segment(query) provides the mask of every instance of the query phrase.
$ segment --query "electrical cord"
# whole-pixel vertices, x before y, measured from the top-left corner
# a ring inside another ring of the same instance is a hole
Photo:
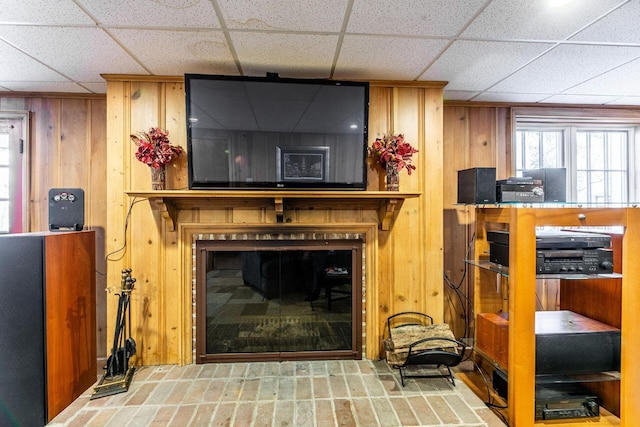
[[[508,421],[504,415],[499,411],[501,410],[508,409],[508,405],[498,405],[492,402],[492,396],[488,382],[487,378],[483,372],[482,368],[477,364],[474,359],[473,364],[478,371],[485,385],[487,392],[488,397],[487,401],[483,402],[488,407],[508,426]]]
[[[144,198],[140,200],[137,200],[137,197],[134,197],[128,209],[125,221],[123,233],[123,244],[120,248],[113,251],[105,255],[105,261],[118,261],[122,259],[126,253],[127,241],[127,231],[132,209],[134,205],[148,199]],[[109,258],[113,255],[118,253],[122,252],[119,258]]]
[[[463,293],[460,289],[465,282],[468,271],[468,267],[467,263],[464,263],[463,275],[457,284],[443,271],[443,278],[446,285],[455,293],[460,303],[463,313],[462,313],[464,325],[463,338],[467,337],[469,330],[469,319],[467,314],[469,310],[473,311],[473,307],[468,296]],[[471,238],[465,254],[465,259],[468,259],[475,240],[475,232]],[[455,313],[456,309],[450,294],[448,294],[449,302]]]

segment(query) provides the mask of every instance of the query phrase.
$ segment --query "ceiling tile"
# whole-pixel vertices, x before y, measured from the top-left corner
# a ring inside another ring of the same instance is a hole
[[[55,82],[35,81],[37,82],[29,81],[4,81],[0,80],[0,86],[8,88],[11,91],[27,92],[76,93],[89,93],[89,91],[74,83],[70,82]]]
[[[559,94],[561,95],[556,95],[546,98],[541,102],[548,103],[578,104],[589,104],[600,105],[619,99],[615,96],[586,95],[567,95]]]
[[[240,29],[288,31],[313,31],[340,32],[348,4],[348,0],[302,1],[298,0],[217,0],[228,29]]]
[[[281,77],[294,77],[325,78],[329,77],[335,51],[339,36],[327,35],[287,34],[273,33],[232,33],[231,38],[242,68],[245,75],[264,76],[266,72],[272,72],[279,73]]]
[[[532,59],[554,45],[546,43],[521,43],[497,42],[456,41],[438,58],[420,78],[420,80],[445,80],[449,82],[447,90],[483,91],[525,64]]]
[[[563,40],[578,30],[621,3],[621,0],[575,0],[558,7],[550,7],[550,0],[528,0],[524,1],[502,0],[493,0],[488,6],[464,32],[461,37],[512,39],[545,40]]]
[[[590,45],[578,45],[564,44],[555,48],[491,88],[492,91],[503,92],[519,92],[526,87],[528,92],[537,93],[546,93],[550,94],[563,91],[640,56],[640,47],[625,47]]]
[[[184,27],[209,28],[221,28],[211,1],[187,0],[138,0],[134,1],[128,0],[76,0],[79,4],[85,7],[89,13],[97,19],[99,23],[108,26],[121,26],[150,27],[167,27],[171,28]]]
[[[602,42],[629,43],[640,43],[640,27],[637,22],[640,17],[640,2],[634,0],[625,4],[577,34],[571,40]]]
[[[88,16],[71,0],[59,0],[55,1],[47,0],[2,0],[0,11],[0,23],[48,25],[95,25],[95,22]]]
[[[88,89],[90,92],[95,93],[106,93],[107,86],[106,82],[99,83],[89,82],[78,82],[78,84]]]
[[[111,38],[102,30],[98,28],[50,27],[31,27],[27,33],[20,26],[0,26],[0,37],[7,40],[31,56],[51,67],[62,74],[74,80],[98,82],[103,81],[99,73],[120,73],[124,74],[133,73],[148,74],[140,65]],[[96,46],[100,46],[99,54],[96,54]],[[53,45],[48,42],[52,39],[57,42]]]
[[[67,81],[68,79],[13,47],[3,41],[0,41],[0,80],[12,82],[27,81],[35,82],[36,81]]]
[[[626,95],[636,95],[640,94],[640,80],[638,77],[640,74],[640,58],[628,63],[564,91],[563,94],[580,94],[584,95],[595,94],[602,94],[623,96]]]
[[[424,67],[432,61],[446,45],[448,41],[395,37],[345,35],[335,70],[334,77],[338,79],[403,80],[413,80],[422,73]]]
[[[512,93],[490,92],[483,92],[473,99],[473,101],[484,102],[497,102],[530,103],[534,103],[539,102],[543,99],[548,97],[548,94],[522,93]]]
[[[636,96],[638,97],[622,97],[608,103],[606,104],[609,105],[640,105],[640,96]]]
[[[478,92],[468,91],[450,91],[445,89],[443,93],[443,101],[451,101],[455,100],[462,101],[466,101],[471,99],[478,94]]]
[[[118,29],[111,31],[113,35],[154,74],[165,75],[183,74],[185,73],[238,74],[238,70],[232,55],[228,48],[224,35],[219,31],[173,31],[151,30]],[[158,44],[163,47],[163,54],[159,56],[155,48]],[[175,72],[181,70],[180,74]]]
[[[404,0],[399,4],[397,0],[355,0],[348,23],[347,31],[351,33],[404,35],[455,36],[483,5],[487,0],[452,1],[448,0]]]

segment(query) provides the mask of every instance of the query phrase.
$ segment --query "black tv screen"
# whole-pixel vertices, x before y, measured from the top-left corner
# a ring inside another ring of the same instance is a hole
[[[356,82],[268,77],[249,77],[185,74],[189,189],[237,188],[340,189],[362,190],[366,188],[369,84],[365,82]]]

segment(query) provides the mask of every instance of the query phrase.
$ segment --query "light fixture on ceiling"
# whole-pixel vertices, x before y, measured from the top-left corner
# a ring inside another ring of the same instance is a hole
[[[358,125],[356,124],[351,124],[350,127],[352,129],[357,129],[358,127]]]

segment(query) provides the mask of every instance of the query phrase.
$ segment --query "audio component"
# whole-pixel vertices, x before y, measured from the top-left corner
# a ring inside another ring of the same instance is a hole
[[[552,384],[536,384],[535,397],[535,420],[552,420],[586,418],[598,418],[600,414],[600,401],[599,397],[592,393],[581,385],[574,383],[556,383]],[[507,373],[499,369],[494,369],[492,377],[492,381],[493,387],[499,396],[506,400],[508,399],[508,386]]]
[[[541,168],[543,169],[525,170],[522,171],[523,177],[529,177],[533,179],[540,179],[544,188],[544,202],[566,202],[566,168]]]
[[[496,194],[495,190],[496,182],[496,168],[490,167],[478,167],[458,171],[458,182],[457,203],[474,204],[494,204],[496,201]]]
[[[571,383],[565,384],[554,384],[536,385],[535,400],[535,420],[554,420],[584,418],[599,418],[600,399],[579,384]]]
[[[611,248],[611,239],[610,235],[569,230],[541,230],[536,233],[536,274],[613,274],[613,252]],[[489,261],[493,263],[508,267],[509,263],[509,232],[502,230],[487,231],[487,239],[489,243]]]
[[[609,274],[613,273],[613,250],[605,248],[596,248],[592,249],[540,249],[536,251],[536,270],[537,274],[559,274],[566,273],[589,274]]]
[[[49,190],[49,227],[50,231],[63,231],[68,230],[79,231],[83,229],[84,225],[84,191],[79,188],[53,188]]]
[[[544,202],[544,188],[541,180],[538,179],[515,177],[496,181],[496,202],[529,202],[533,203]]]

